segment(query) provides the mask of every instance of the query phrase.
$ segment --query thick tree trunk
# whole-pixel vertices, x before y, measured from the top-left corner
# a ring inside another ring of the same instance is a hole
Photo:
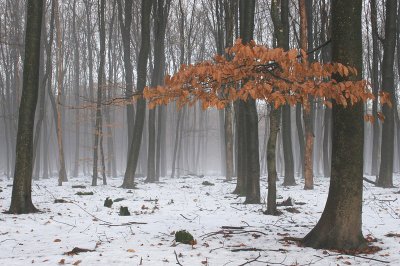
[[[334,101],[333,106],[332,171],[327,202],[321,217],[317,224],[303,240],[303,245],[317,248],[340,249],[356,249],[366,247],[366,242],[361,232],[362,218],[363,162],[363,102],[347,108],[337,105]],[[332,61],[356,67],[360,78],[362,71],[362,53],[361,18],[362,0],[351,1],[335,0],[332,3]],[[344,80],[340,77],[334,77],[339,81]]]
[[[38,98],[39,75],[40,45],[42,20],[43,0],[29,0],[27,3],[27,18],[25,41],[24,71],[23,76],[23,86],[19,110],[17,139],[16,150],[16,159],[11,202],[9,213],[17,214],[37,212],[37,210],[32,203],[31,194],[32,173],[33,167],[32,161],[33,153],[33,136],[35,112]]]
[[[383,47],[384,47],[384,52],[382,64],[382,87],[383,91],[388,92],[391,96],[391,101],[395,108],[395,95],[394,72],[394,59],[396,43],[396,26],[397,0],[387,0],[386,5],[385,40]],[[393,187],[393,167],[394,145],[394,109],[386,104],[381,107],[386,120],[383,121],[382,136],[381,163],[379,171],[379,175],[376,182],[378,186],[387,188],[389,187]]]
[[[245,165],[246,165],[244,174],[246,178],[246,198],[245,203],[252,204],[260,202],[260,177],[259,154],[258,123],[258,118],[255,100],[249,99],[245,102],[241,102],[243,107],[241,111],[245,114],[239,117],[239,121],[240,127],[244,126],[244,134],[241,136],[245,138],[244,152],[237,155],[240,157],[244,156]],[[255,0],[244,1],[246,0],[240,0],[239,8],[240,16],[240,36],[244,44],[248,43],[253,39],[254,25]],[[244,121],[240,119],[241,117]]]
[[[146,103],[143,98],[139,98],[137,102],[137,108],[133,133],[132,143],[130,144],[127,165],[122,186],[124,188],[131,189],[135,187],[134,180],[136,169],[138,162],[141,143],[146,110]],[[148,57],[150,46],[150,17],[152,1],[142,0],[141,7],[142,7],[141,14],[141,44],[138,61],[137,74],[137,90],[141,93],[146,85],[146,77]]]

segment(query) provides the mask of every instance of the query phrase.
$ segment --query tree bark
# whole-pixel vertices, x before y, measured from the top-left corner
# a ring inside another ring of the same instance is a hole
[[[98,167],[99,141],[101,146],[100,148],[102,155],[102,162],[104,167],[104,156],[102,144],[102,110],[101,112],[102,104],[102,98],[103,84],[105,84],[104,74],[105,58],[105,0],[101,0],[98,7],[99,11],[98,13],[99,17],[99,24],[100,50],[99,54],[100,58],[98,73],[98,82],[97,99],[96,108],[95,131],[94,137],[93,156],[93,165],[92,186],[97,186],[98,171]],[[106,183],[105,172],[103,170],[103,184]]]
[[[255,100],[249,98],[246,102],[240,101],[242,108],[240,111],[244,112],[244,116],[239,116],[239,127],[243,127],[244,134],[240,137],[245,138],[244,152],[238,154],[239,157],[244,156],[245,164],[246,190],[246,198],[245,203],[250,204],[255,204],[260,202],[260,176],[259,153],[258,124],[258,117]],[[239,8],[240,16],[240,36],[244,44],[248,43],[253,39],[255,6],[255,0],[240,0]]]
[[[171,0],[155,0],[153,4],[154,26],[154,66],[151,79],[151,87],[155,87],[159,85],[162,85],[164,77],[165,54],[165,37],[166,27]],[[159,181],[159,174],[156,170],[156,108],[149,111],[148,125],[149,135],[148,141],[147,174],[146,182],[154,182]],[[157,139],[161,137],[159,132]],[[160,122],[161,117],[157,118]]]
[[[146,110],[146,101],[142,98],[137,99],[137,108],[133,132],[132,144],[130,144],[127,165],[122,186],[124,188],[131,189],[135,187],[134,180],[137,164],[138,164],[139,154],[141,144],[143,128]],[[137,74],[137,91],[141,93],[146,85],[146,78],[147,66],[150,43],[150,17],[152,1],[142,0],[141,5],[141,44],[138,61]]]
[[[327,202],[321,217],[316,226],[303,239],[303,245],[315,248],[338,249],[357,249],[365,247],[366,243],[361,231],[362,219],[363,161],[363,103],[361,102],[346,108],[333,102],[333,108],[332,113],[333,117],[332,172]],[[357,78],[361,78],[362,68],[362,51],[361,18],[362,0],[351,1],[335,0],[332,3],[332,61],[356,67],[359,74]],[[336,76],[335,80],[342,81],[342,77]]]
[[[303,169],[305,182],[304,189],[313,189],[313,142],[314,136],[312,122],[313,124],[313,120],[311,110],[304,109],[303,113],[303,117],[305,128],[305,133],[306,137],[305,146],[304,165]],[[307,22],[307,15],[306,4],[305,0],[299,0],[300,20],[300,48],[304,51],[308,51],[308,37],[307,29],[308,31]],[[309,107],[307,107],[313,109],[313,101],[311,97],[309,97],[308,101]]]
[[[59,11],[58,0],[53,0],[54,10],[54,15],[56,30],[57,56],[57,93],[56,102],[54,105],[54,98],[53,101],[53,110],[56,109],[56,124],[57,136],[59,155],[59,162],[60,166],[59,171],[58,185],[61,186],[63,181],[64,182],[68,181],[66,172],[65,161],[64,146],[63,142],[62,121],[61,99],[63,92],[63,71],[62,67],[63,63],[63,57],[61,29]]]
[[[20,105],[19,109],[15,167],[11,203],[9,213],[17,214],[37,212],[37,210],[32,202],[31,193],[33,164],[32,160],[33,154],[33,136],[35,112],[38,98],[39,74],[40,46],[42,20],[43,0],[29,0],[27,3],[27,19],[25,38],[25,47],[23,81],[23,86]]]
[[[80,74],[80,43],[78,38],[76,18],[76,0],[74,0],[73,7],[73,36],[75,44],[74,49],[74,82],[75,90],[74,95],[75,105],[79,105],[79,96]],[[75,110],[75,146],[74,163],[73,176],[76,177],[79,175],[79,168],[80,146],[80,115],[79,108]]]
[[[379,63],[380,65],[379,56],[381,52],[379,49],[378,37],[378,33],[377,12],[376,0],[370,0],[370,7],[372,35],[372,57],[371,80],[371,84],[374,96],[377,100],[378,96],[378,92],[380,87],[379,80]],[[378,166],[380,161],[378,155],[380,148],[380,139],[381,133],[380,124],[379,120],[377,116],[378,106],[378,101],[373,101],[372,106],[372,114],[375,118],[373,122],[373,138],[371,160],[371,175],[377,175],[379,170]]]
[[[390,94],[394,108],[390,107],[386,104],[381,107],[385,118],[383,122],[382,134],[381,163],[379,171],[379,175],[376,181],[377,185],[386,188],[393,187],[393,167],[394,145],[394,109],[396,107],[395,100],[394,68],[394,60],[396,44],[396,26],[397,0],[388,0],[386,3],[386,15],[385,30],[384,53],[382,63],[382,90]]]
[[[276,196],[277,198],[276,191],[276,182],[277,178],[276,163],[276,147],[277,137],[279,130],[279,122],[280,110],[272,107],[269,115],[270,117],[270,132],[268,141],[267,154],[268,181],[267,209],[266,213],[269,215],[277,215]]]

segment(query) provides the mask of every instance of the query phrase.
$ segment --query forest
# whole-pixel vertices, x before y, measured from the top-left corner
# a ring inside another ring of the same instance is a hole
[[[400,265],[400,117],[400,4],[397,0],[98,0],[0,0],[0,264],[7,265],[293,265]]]

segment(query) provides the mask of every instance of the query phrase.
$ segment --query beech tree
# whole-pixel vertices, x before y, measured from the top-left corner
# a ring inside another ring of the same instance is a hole
[[[303,240],[304,245],[316,248],[343,249],[357,249],[366,247],[366,242],[362,233],[362,202],[363,180],[363,105],[361,101],[345,108],[337,98],[333,103],[332,113],[333,117],[332,158],[332,170],[328,198],[322,215],[316,226],[307,234]],[[332,3],[332,61],[345,64],[357,68],[358,72],[354,74],[351,82],[347,76],[334,76],[342,84],[348,82],[358,83],[361,77],[362,60],[361,18],[362,0],[349,1],[335,0]]]
[[[42,22],[43,0],[29,0],[27,3],[27,17],[25,40],[25,49],[23,79],[23,86],[20,105],[19,109],[15,167],[11,203],[9,213],[14,213],[19,214],[36,212],[37,210],[32,202],[31,195],[31,191],[33,164],[33,136],[35,112],[38,98],[39,78],[40,45]]]

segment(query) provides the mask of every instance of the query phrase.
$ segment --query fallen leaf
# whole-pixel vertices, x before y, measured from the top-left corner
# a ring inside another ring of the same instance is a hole
[[[62,265],[65,264],[65,259],[62,259],[57,263]]]
[[[52,242],[61,242],[61,239],[56,239]]]
[[[76,265],[75,266],[80,264],[82,261],[83,260],[79,260],[75,261],[72,265]]]
[[[131,253],[137,252],[133,249],[128,249],[127,252],[133,252]]]

